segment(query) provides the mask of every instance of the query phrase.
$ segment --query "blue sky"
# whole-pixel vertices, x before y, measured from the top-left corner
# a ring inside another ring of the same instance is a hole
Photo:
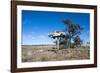
[[[90,15],[87,13],[73,13],[69,12],[71,13],[65,12],[58,12],[38,11],[22,10],[22,45],[33,45],[48,44],[54,44],[53,42],[55,41],[49,37],[48,36],[49,33],[52,32],[57,31],[61,31],[65,29],[66,28],[63,22],[61,22],[65,19],[70,19],[75,23],[80,24],[80,27],[81,25],[84,29],[81,34],[80,36],[83,41],[84,42],[88,42],[90,39]]]

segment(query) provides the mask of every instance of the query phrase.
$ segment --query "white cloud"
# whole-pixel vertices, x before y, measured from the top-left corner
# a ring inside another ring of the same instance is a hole
[[[37,39],[35,37],[31,37],[32,40]]]
[[[47,37],[43,35],[41,35],[39,36],[38,37],[43,39]]]

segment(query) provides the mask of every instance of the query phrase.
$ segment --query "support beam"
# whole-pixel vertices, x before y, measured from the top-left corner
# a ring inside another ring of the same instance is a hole
[[[57,37],[57,49],[59,49],[59,37]]]

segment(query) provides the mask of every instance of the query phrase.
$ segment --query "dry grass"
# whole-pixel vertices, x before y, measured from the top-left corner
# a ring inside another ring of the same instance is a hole
[[[35,48],[24,48],[26,47],[22,48],[22,62],[31,62],[46,61],[54,61],[69,60],[76,60],[89,59],[89,51],[90,53],[89,49],[85,48],[81,48],[67,49],[63,49],[59,50],[50,48],[45,49],[39,48],[41,49]]]

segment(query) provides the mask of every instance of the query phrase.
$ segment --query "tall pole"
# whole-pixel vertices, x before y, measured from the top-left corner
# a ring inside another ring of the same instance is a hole
[[[57,49],[59,49],[59,37],[57,37]]]

